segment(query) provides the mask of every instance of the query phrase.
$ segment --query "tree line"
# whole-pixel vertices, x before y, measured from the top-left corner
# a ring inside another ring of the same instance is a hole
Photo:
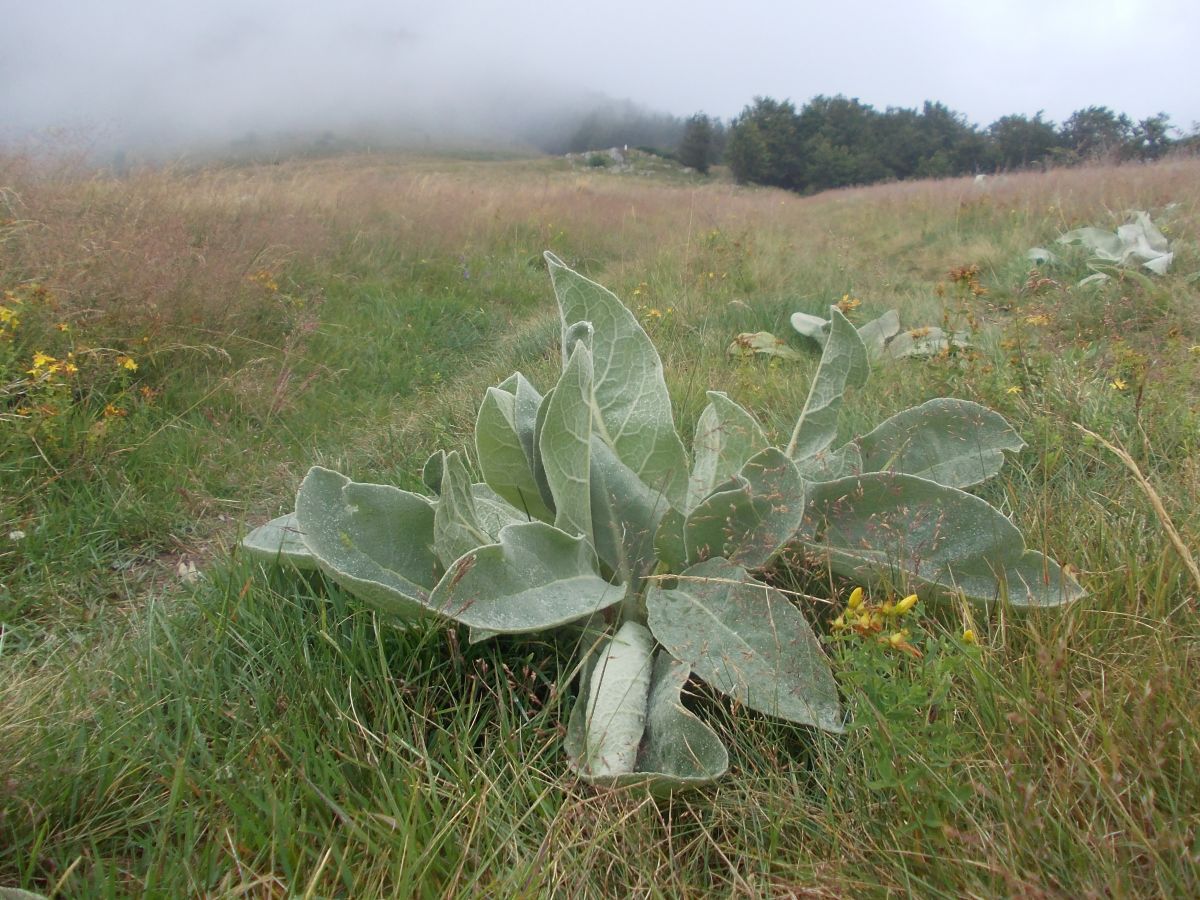
[[[853,98],[816,96],[798,109],[790,102],[759,96],[728,124],[700,112],[685,120],[626,107],[619,115],[593,115],[584,120],[569,142],[574,150],[626,145],[665,151],[699,172],[707,172],[710,165],[725,162],[738,182],[775,186],[804,193],[888,180],[998,172],[1098,160],[1119,161],[1158,159],[1174,147],[1198,148],[1200,132],[1174,137],[1169,117],[1165,112],[1138,121],[1101,105],[1078,110],[1059,125],[1042,116],[1006,115],[982,129],[941,103],[928,101],[919,109],[889,107],[882,112]]]

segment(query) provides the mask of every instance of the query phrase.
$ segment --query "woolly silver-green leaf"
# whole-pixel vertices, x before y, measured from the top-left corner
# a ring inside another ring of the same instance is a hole
[[[504,384],[499,388],[488,388],[477,415],[475,438],[476,451],[484,481],[515,507],[526,510],[529,517],[549,520],[554,517],[543,501],[534,476],[532,450],[537,410],[541,397],[529,386],[519,405],[517,394],[504,390]],[[518,383],[510,379],[514,387],[519,391]]]
[[[665,495],[673,505],[682,506],[687,484],[687,457],[674,425],[662,365],[655,347],[632,313],[610,291],[567,267],[562,261],[548,251],[545,255],[559,307],[563,337],[564,365],[570,361],[569,330],[577,322],[588,321],[592,326],[591,350],[594,366],[594,396],[600,420],[597,429],[622,462],[633,471],[644,484]]]
[[[797,422],[786,451],[789,456],[799,460],[808,458],[828,449],[836,438],[838,417],[846,388],[863,387],[869,376],[869,366],[866,349],[857,331],[835,305],[831,310],[831,328],[803,410]]]
[[[595,422],[595,407],[592,394],[593,364],[590,352],[583,343],[577,343],[555,389],[546,399],[547,406],[539,437],[539,456],[555,506],[555,525],[566,532],[584,536],[592,542],[591,490],[590,485],[592,436]]]
[[[977,496],[912,475],[876,472],[808,486],[808,507],[797,539],[814,555],[825,559],[835,573],[861,581],[885,580],[892,586],[929,595],[960,595],[986,605],[1004,598],[1015,606],[1055,606],[1075,600],[1084,593],[1076,581],[1056,562],[1027,547],[1019,530],[999,511]]]
[[[296,503],[297,523],[304,543],[322,571],[361,600],[383,612],[406,621],[428,615],[427,598],[442,569],[433,548],[434,508],[428,499],[391,486],[357,483],[334,471],[313,466],[299,487]]]
[[[745,463],[733,480],[720,487],[689,513],[684,529],[687,562],[695,563],[718,555],[749,568],[762,567],[789,542],[803,518],[805,509],[805,485],[793,461],[776,448],[769,448],[757,454]]]
[[[744,568],[722,558],[714,558],[690,567],[678,576],[674,588],[651,584],[646,597],[649,629],[670,654],[688,664],[697,676],[719,690],[752,709],[791,721],[839,733],[843,728],[837,688],[828,662],[804,616],[779,592],[751,578]]]
[[[620,601],[625,590],[606,581],[597,574],[595,554],[586,538],[568,534],[539,520],[506,526],[500,532],[498,542],[475,548],[449,566],[427,602],[434,611],[472,628],[500,634],[540,631],[578,620]]]
[[[1004,451],[1017,452],[1025,447],[1025,442],[1000,414],[971,401],[949,398],[937,398],[894,415],[855,442],[861,451],[861,472],[891,471],[911,474],[952,487],[963,488],[982,483],[998,473],[1004,462]]]
[[[599,658],[599,653],[592,653],[584,664],[580,679],[580,692],[570,714],[564,745],[572,769],[588,783],[611,787],[645,784],[651,793],[660,795],[683,789],[699,787],[721,778],[727,771],[729,762],[727,750],[716,732],[682,704],[681,694],[692,670],[661,648],[655,655],[645,719],[645,728],[638,755],[631,772],[623,775],[599,775],[587,765],[585,753],[590,689]]]
[[[591,449],[590,502],[593,535],[597,554],[622,583],[636,587],[638,579],[655,567],[654,539],[661,519],[670,507],[665,497],[643,483],[598,436],[593,436]]]
[[[871,361],[882,359],[886,354],[886,345],[900,330],[899,312],[895,309],[890,309],[879,317],[856,329],[867,351],[868,357]]]
[[[688,486],[684,511],[690,511],[716,488],[740,470],[750,458],[770,444],[761,427],[751,414],[723,393],[711,391],[707,394],[709,402],[697,421],[693,443],[693,466]]]
[[[242,539],[241,544],[242,548],[253,557],[263,562],[281,565],[288,565],[300,571],[317,569],[317,562],[303,542],[296,517],[294,512],[276,518],[253,530]]]
[[[435,508],[434,529],[434,548],[441,562],[446,566],[470,550],[490,542],[490,537],[480,523],[475,504],[472,482],[460,455],[456,450],[445,456],[440,501]]]

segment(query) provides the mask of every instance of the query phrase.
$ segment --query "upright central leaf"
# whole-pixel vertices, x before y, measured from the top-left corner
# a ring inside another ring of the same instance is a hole
[[[827,450],[836,438],[838,418],[845,390],[850,387],[858,388],[865,384],[869,375],[869,366],[866,349],[856,329],[836,307],[832,307],[830,332],[804,408],[798,420],[787,449],[788,455],[798,460],[806,460]]]
[[[665,495],[672,505],[682,509],[688,480],[686,453],[674,426],[661,361],[651,341],[630,311],[609,290],[573,271],[551,253],[545,253],[562,320],[564,363],[571,352],[569,328],[581,321],[590,322],[594,328],[591,341],[594,375],[593,393],[599,416],[598,431],[622,462],[648,487]]]
[[[591,355],[584,343],[577,343],[559,381],[548,400],[539,438],[540,457],[556,510],[555,525],[566,533],[586,536],[589,544],[593,544],[590,479],[592,440],[595,414],[592,399],[593,365]]]
[[[704,500],[716,486],[729,479],[753,456],[770,445],[760,426],[751,414],[723,393],[711,391],[707,395],[710,401],[698,419],[693,442],[694,461],[684,511],[689,512]]]

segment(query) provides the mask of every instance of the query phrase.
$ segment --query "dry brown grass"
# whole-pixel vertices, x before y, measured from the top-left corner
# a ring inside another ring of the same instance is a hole
[[[561,170],[552,162],[457,163],[402,156],[366,156],[254,166],[147,170],[122,179],[63,166],[48,171],[22,156],[0,156],[0,267],[6,279],[46,283],[79,316],[102,315],[135,323],[192,322],[218,328],[264,299],[246,277],[258,269],[277,271],[289,261],[326,260],[346,246],[390,248],[409,258],[558,248],[584,267],[604,268],[610,284],[636,283],[666,260],[685,262],[676,288],[686,297],[691,276],[723,261],[704,237],[716,231],[741,245],[746,271],[759,291],[786,290],[799,270],[819,267],[869,285],[877,276],[880,288],[895,272],[883,261],[897,253],[908,254],[913,277],[928,281],[964,260],[995,266],[1018,249],[1080,223],[1117,222],[1134,202],[1162,204],[1189,196],[1185,186],[1200,174],[1200,161],[1180,160],[1149,166],[1098,167],[1009,175],[978,187],[971,179],[898,183],[802,198],[776,190],[740,188],[726,183],[692,186],[655,183],[629,176]],[[975,236],[946,234],[943,223],[975,216],[1012,219],[1005,246]],[[861,238],[843,227],[856,222]]]

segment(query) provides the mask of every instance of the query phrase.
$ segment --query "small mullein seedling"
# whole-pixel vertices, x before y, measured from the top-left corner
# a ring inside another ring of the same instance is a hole
[[[565,746],[571,766],[584,780],[605,785],[647,783],[657,791],[704,784],[725,774],[729,755],[716,732],[681,703],[681,691],[693,675],[752,710],[832,732],[843,730],[843,715],[831,667],[806,617],[781,593],[755,577],[787,546],[798,547],[839,575],[864,583],[901,578],[918,594],[1045,608],[1080,597],[1080,587],[1056,562],[1029,548],[1006,516],[964,489],[991,478],[1023,442],[999,414],[968,401],[939,398],[894,416],[867,434],[836,447],[838,416],[846,389],[865,385],[870,367],[862,337],[836,307],[806,403],[786,444],[776,447],[752,415],[724,394],[710,391],[689,456],[676,430],[659,356],[637,319],[612,293],[545,254],[560,312],[562,375],[543,395],[519,373],[487,391],[476,422],[475,445],[482,482],[475,482],[459,452],[433,454],[422,474],[429,496],[353,480],[314,466],[298,489],[294,519],[275,520],[247,537],[242,546],[257,557],[316,567],[357,598],[400,621],[430,617],[468,626],[472,641],[583,624],[607,632],[581,660],[579,692],[568,721]]]

